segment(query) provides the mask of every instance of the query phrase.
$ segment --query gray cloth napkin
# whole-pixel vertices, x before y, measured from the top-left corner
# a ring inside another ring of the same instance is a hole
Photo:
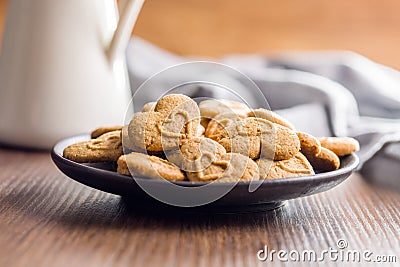
[[[317,136],[353,136],[360,141],[361,149],[358,154],[360,158],[360,169],[366,179],[400,189],[400,101],[400,72],[378,64],[360,55],[345,51],[328,51],[326,52],[292,52],[269,57],[258,55],[232,55],[218,59],[218,62],[234,68],[249,77],[259,88],[268,101],[270,107],[293,122],[298,130],[309,132]],[[181,57],[159,48],[135,36],[131,41],[127,51],[127,60],[132,90],[136,92],[143,82],[152,77],[144,93],[137,93],[135,103],[142,105],[157,98],[167,89],[181,82],[194,79],[217,81],[230,87],[247,101],[251,107],[256,108],[262,105],[258,96],[248,88],[248,81],[239,75],[230,74],[229,72],[216,74],[212,67],[199,70],[188,68],[179,68],[175,71],[168,71],[162,75],[154,75],[165,69],[182,63],[209,59]],[[204,96],[220,98],[231,98],[227,93],[209,85],[202,85],[191,91],[193,95],[200,94]]]

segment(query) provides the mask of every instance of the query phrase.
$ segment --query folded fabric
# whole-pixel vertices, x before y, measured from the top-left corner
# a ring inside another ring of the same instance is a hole
[[[229,55],[216,61],[238,70],[252,80],[258,87],[267,100],[270,108],[283,115],[293,122],[297,129],[309,132],[317,136],[333,135],[338,136],[348,135],[357,138],[361,144],[359,155],[361,163],[360,168],[364,176],[373,181],[378,181],[383,184],[399,188],[400,158],[400,146],[395,144],[400,141],[400,73],[394,70],[376,63],[360,55],[345,51],[328,51],[324,52],[292,52],[268,57],[261,55]],[[179,72],[170,72],[166,75],[155,75],[167,68],[190,61],[209,60],[201,58],[180,57],[157,47],[135,36],[127,49],[127,59],[132,89],[134,93],[149,77],[153,79],[151,86],[145,93],[137,94],[137,103],[142,104],[153,101],[168,88],[181,82],[197,78],[198,74],[192,69],[179,68]],[[244,98],[251,107],[256,108],[262,104],[256,94],[247,88],[245,79],[241,76],[220,73],[216,75],[212,68],[201,70],[201,78],[205,80],[220,81],[231,86],[236,93]],[[226,92],[206,84],[192,91],[193,95],[199,93],[204,96],[220,98],[227,98]],[[385,160],[390,155],[390,160]]]

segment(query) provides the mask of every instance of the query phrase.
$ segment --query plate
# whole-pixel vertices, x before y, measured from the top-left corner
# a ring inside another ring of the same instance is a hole
[[[213,202],[202,206],[190,208],[196,210],[231,212],[262,210],[270,210],[282,206],[288,200],[311,195],[328,190],[336,186],[345,180],[356,168],[360,161],[355,153],[341,158],[341,166],[339,170],[308,176],[258,181],[252,181],[257,189],[253,192],[249,192],[249,182],[240,182],[233,186],[229,183],[213,183],[207,189],[210,194],[222,188],[226,188],[233,187],[230,191],[220,198]],[[159,180],[143,178],[134,178],[116,173],[116,168],[115,163],[86,163],[88,164],[77,163],[62,157],[64,148],[74,143],[81,141],[89,140],[91,136],[85,134],[64,139],[56,144],[53,148],[51,154],[53,161],[60,170],[69,177],[87,186],[110,193],[123,196],[124,199],[135,200],[131,202],[146,204],[165,205],[156,200],[145,192],[140,185],[153,188],[162,192],[168,191],[167,187],[170,183],[163,180]],[[203,185],[205,183],[180,182],[176,182],[179,186],[194,187]],[[180,196],[187,197],[187,194]]]

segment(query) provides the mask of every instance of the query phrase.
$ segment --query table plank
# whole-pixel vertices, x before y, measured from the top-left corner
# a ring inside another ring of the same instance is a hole
[[[0,155],[0,266],[187,266],[265,266],[266,262],[259,262],[255,253],[266,245],[271,249],[301,250],[310,249],[321,251],[330,247],[335,248],[338,239],[343,238],[349,243],[349,249],[370,250],[376,254],[395,254],[400,257],[400,196],[399,192],[372,186],[364,181],[360,175],[356,174],[333,190],[313,196],[289,201],[283,208],[268,212],[224,215],[189,214],[147,211],[131,205],[117,196],[86,187],[68,178],[59,172],[53,164],[48,153],[44,152],[11,150],[2,148]]]

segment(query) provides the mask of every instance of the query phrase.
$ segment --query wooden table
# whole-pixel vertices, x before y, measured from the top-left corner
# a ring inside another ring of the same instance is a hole
[[[0,266],[239,266],[265,266],[271,262],[259,262],[256,253],[266,245],[271,249],[299,250],[312,249],[320,252],[330,247],[337,249],[337,240],[343,239],[347,240],[349,249],[370,250],[376,255],[381,254],[397,255],[400,262],[400,193],[369,185],[357,174],[333,190],[310,197],[290,201],[282,208],[271,212],[225,215],[213,215],[165,214],[134,208],[119,197],[89,188],[67,178],[56,169],[47,152],[22,151],[0,148]],[[147,0],[134,33],[139,35],[164,48],[183,55],[220,56],[229,53],[259,53],[290,49],[351,49],[391,66],[400,67],[399,33],[400,27],[399,0],[377,0],[299,1],[231,0]],[[0,0],[0,34],[3,30],[7,0]]]
[[[348,249],[363,251],[367,249],[375,254],[396,255],[398,263],[400,259],[400,193],[373,186],[365,182],[357,173],[331,191],[308,197],[289,201],[283,208],[268,212],[224,215],[192,215],[185,213],[163,213],[134,208],[117,196],[95,190],[71,180],[59,172],[51,161],[49,153],[45,152],[25,151],[0,148],[0,266],[265,266],[271,262],[262,262],[257,259],[257,252],[266,245],[271,249],[297,250],[310,249],[320,252],[331,247],[338,250],[337,241],[343,238],[348,244]],[[272,263],[281,264],[276,258]],[[325,264],[334,264],[326,259]]]

